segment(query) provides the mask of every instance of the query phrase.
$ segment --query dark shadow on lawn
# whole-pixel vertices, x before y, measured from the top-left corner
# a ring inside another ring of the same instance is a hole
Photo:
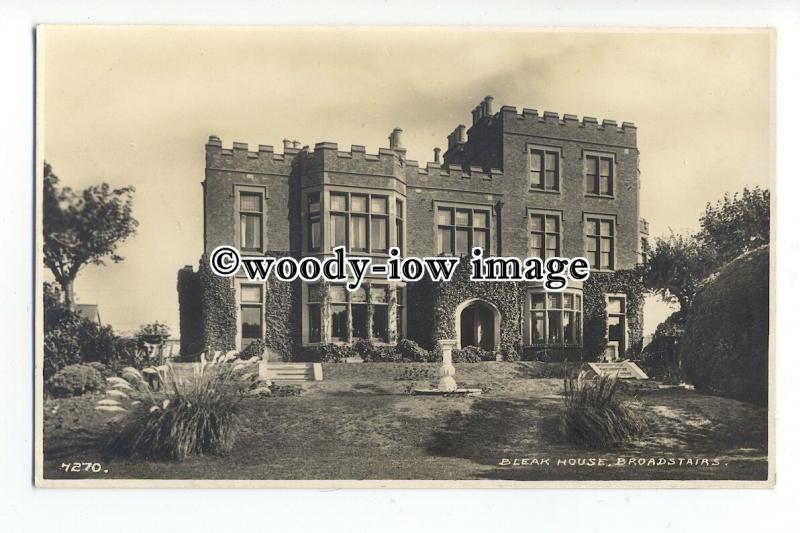
[[[504,451],[519,449],[551,432],[553,422],[541,417],[541,405],[547,402],[552,403],[552,400],[534,399],[476,399],[467,414],[456,411],[449,414],[442,428],[433,432],[425,450],[430,454],[436,456],[470,459],[481,464],[495,464]]]

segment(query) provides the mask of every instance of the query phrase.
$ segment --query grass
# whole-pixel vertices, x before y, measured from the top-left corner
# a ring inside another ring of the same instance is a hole
[[[767,410],[733,400],[697,394],[691,390],[646,388],[636,391],[641,410],[653,421],[653,429],[644,438],[608,451],[592,451],[571,443],[559,435],[559,419],[563,406],[561,379],[529,379],[504,366],[498,378],[490,372],[465,374],[458,384],[488,390],[483,396],[438,398],[404,394],[411,382],[394,379],[394,374],[370,383],[327,377],[300,396],[244,400],[241,404],[241,431],[229,455],[219,457],[190,457],[183,462],[124,459],[103,456],[100,440],[108,430],[105,422],[90,411],[94,399],[45,400],[45,478],[224,479],[448,479],[569,480],[619,479],[765,479],[767,475]],[[67,461],[101,461],[108,474],[66,473],[58,467]],[[614,465],[622,458],[627,466],[599,467],[556,462],[576,458],[603,460]],[[646,464],[661,458],[682,459],[682,465],[664,466]],[[716,460],[718,465],[686,464],[687,458]],[[549,464],[530,465],[531,459],[549,460]],[[527,460],[529,464],[503,464],[515,460]],[[626,461],[644,459],[641,466]]]

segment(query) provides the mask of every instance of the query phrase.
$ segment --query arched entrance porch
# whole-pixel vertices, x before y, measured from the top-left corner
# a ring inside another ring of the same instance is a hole
[[[463,302],[456,308],[455,317],[457,348],[462,348],[468,346],[476,346],[489,351],[495,351],[499,350],[500,318],[500,313],[496,306],[488,302],[476,298]]]

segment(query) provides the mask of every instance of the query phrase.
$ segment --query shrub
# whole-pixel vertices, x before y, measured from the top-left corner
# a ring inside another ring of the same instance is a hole
[[[373,348],[372,352],[362,356],[364,362],[385,362],[390,363],[409,362],[409,360],[404,359],[402,353],[393,346],[380,346]]]
[[[651,379],[656,379],[668,384],[679,384],[685,381],[685,374],[678,363],[678,358],[677,349],[673,346],[674,340],[665,337],[661,337],[654,340],[641,355],[639,360],[636,362]]]
[[[273,385],[271,391],[272,389],[272,397],[289,397],[300,396],[304,391],[303,385],[291,384],[284,384],[282,385]]]
[[[375,351],[375,346],[371,340],[365,339],[357,339],[352,345],[352,350],[354,354],[361,357],[365,362],[371,359],[372,356]]]
[[[452,358],[453,362],[462,363],[475,363],[483,361],[495,361],[496,359],[494,352],[487,351],[477,346],[468,346],[461,349],[452,350]]]
[[[141,325],[136,334],[137,337],[160,337],[166,339],[170,337],[170,328],[165,324],[157,321],[153,323]]]
[[[417,362],[429,362],[432,360],[432,356],[431,352],[423,348],[413,341],[408,339],[400,339],[395,348],[396,350],[404,361]]]
[[[587,380],[585,372],[581,372],[577,378],[564,376],[564,409],[560,421],[561,432],[570,442],[594,449],[607,449],[617,444],[636,439],[643,435],[646,429],[646,420],[617,396],[618,383],[616,379],[608,376],[602,376],[593,380]]]
[[[304,362],[319,362],[334,363],[343,362],[349,357],[353,356],[354,352],[351,346],[331,343],[327,343],[301,350],[295,357],[295,361]]]
[[[113,376],[114,374],[113,370],[106,365],[98,361],[87,363],[87,365],[97,370],[104,379]]]
[[[117,336],[110,326],[102,326],[85,318],[68,308],[62,303],[59,289],[51,284],[45,283],[43,300],[44,314],[44,359],[43,374],[46,381],[57,372],[68,365],[81,363],[98,362],[116,369],[126,366],[140,366],[142,361],[137,361],[138,350],[135,339],[127,339]]]
[[[50,394],[57,397],[65,397],[81,395],[85,393],[98,391],[103,389],[104,385],[104,380],[101,374],[97,369],[85,364],[75,364],[66,366],[55,373],[47,382],[47,389]]]
[[[250,359],[254,357],[262,358],[266,349],[266,345],[263,340],[257,339],[252,342],[240,352],[239,357],[244,360],[246,359]]]
[[[695,295],[687,318],[685,334],[681,341],[681,356],[687,379],[698,391],[737,399],[766,406],[768,398],[769,292],[769,249],[768,245],[739,257],[724,267],[715,278],[707,280]]]
[[[223,455],[231,450],[239,430],[239,403],[258,376],[248,372],[248,364],[256,360],[241,361],[231,351],[222,357],[219,351],[209,362],[201,354],[201,362],[195,364],[193,378],[186,380],[178,379],[169,364],[155,368],[149,367],[140,372],[132,368],[126,368],[122,378],[108,378],[112,389],[96,406],[97,410],[125,415],[122,427],[110,444],[111,452],[131,457],[181,460],[192,455]],[[158,387],[151,386],[145,378],[146,374],[157,376]],[[141,393],[142,401],[132,399],[137,388]]]

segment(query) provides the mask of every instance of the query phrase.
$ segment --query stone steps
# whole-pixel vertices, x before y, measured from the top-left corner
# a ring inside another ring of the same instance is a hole
[[[282,383],[300,383],[318,381],[322,381],[322,367],[320,363],[276,363],[264,362],[259,364],[259,375],[263,378],[268,379],[273,382]]]

